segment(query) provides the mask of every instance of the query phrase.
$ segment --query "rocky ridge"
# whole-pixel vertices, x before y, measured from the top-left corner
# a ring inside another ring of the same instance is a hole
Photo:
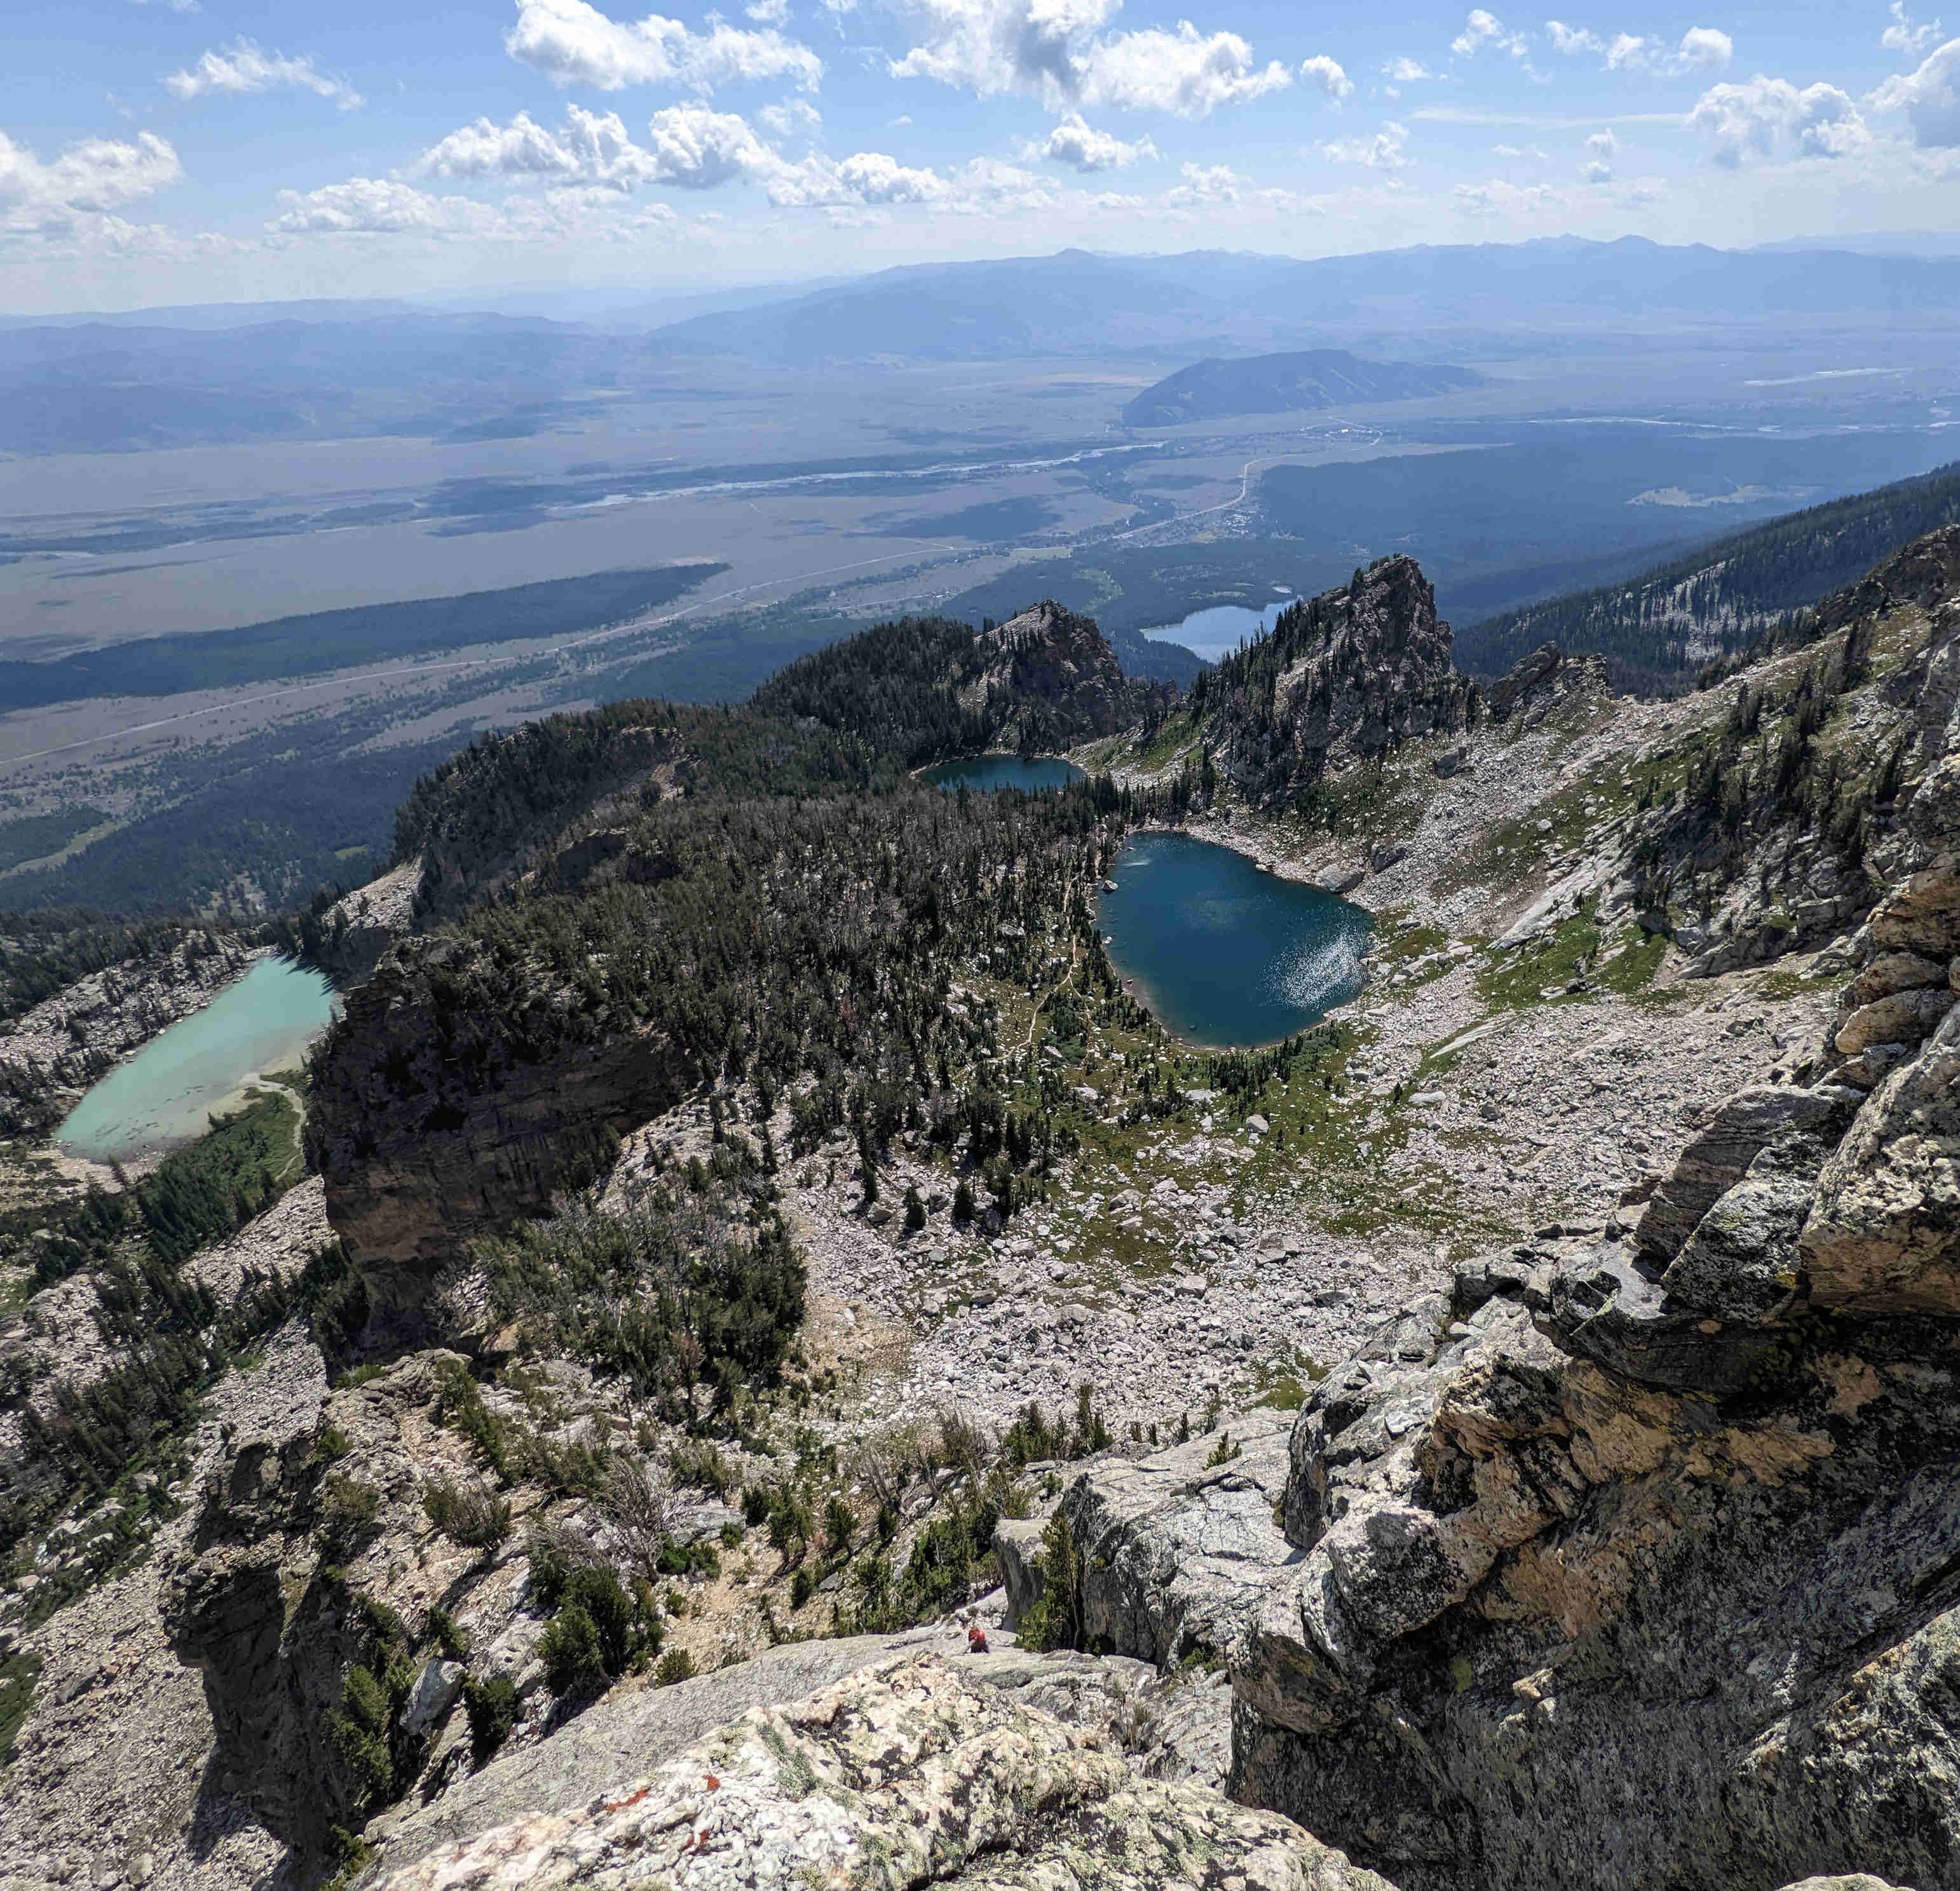
[[[963,707],[978,710],[991,697],[1028,699],[1018,722],[1004,727],[998,739],[1032,746],[1068,743],[1115,733],[1131,717],[1132,694],[1109,644],[1092,619],[1047,600],[978,634],[957,696]]]
[[[1193,691],[1202,739],[1220,773],[1252,803],[1264,806],[1360,764],[1373,762],[1412,739],[1468,729],[1484,712],[1480,691],[1452,666],[1449,627],[1436,616],[1433,590],[1412,558],[1397,554],[1357,571],[1351,584],[1289,606],[1266,637],[1220,663]]]

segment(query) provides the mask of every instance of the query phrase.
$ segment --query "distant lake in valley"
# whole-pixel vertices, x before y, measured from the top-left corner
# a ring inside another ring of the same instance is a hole
[[[922,779],[950,792],[963,786],[978,793],[1011,788],[1026,791],[1061,788],[1086,778],[1083,769],[1062,758],[1055,757],[1024,758],[1002,753],[960,758],[935,765],[922,771]]]
[[[264,1073],[295,1066],[335,1014],[336,1000],[325,978],[281,959],[264,957],[203,1009],[176,1023],[95,1084],[58,1128],[55,1140],[64,1152],[97,1162],[128,1159],[185,1144],[204,1133],[212,1114],[237,1108]]]
[[[1373,925],[1365,911],[1322,890],[1264,872],[1241,853],[1182,834],[1151,832],[1134,835],[1125,847],[1112,876],[1117,890],[1099,895],[1097,914],[1114,964],[1136,987],[1158,1019],[1179,1037],[1209,1047],[1271,1043],[1306,1028],[1363,989],[1362,958]]]
[[[1283,611],[1297,599],[1288,595],[1278,597],[1258,611],[1238,605],[1217,605],[1191,613],[1176,624],[1146,629],[1141,634],[1148,638],[1182,645],[1211,661],[1236,650],[1242,640],[1249,641],[1273,626]]]

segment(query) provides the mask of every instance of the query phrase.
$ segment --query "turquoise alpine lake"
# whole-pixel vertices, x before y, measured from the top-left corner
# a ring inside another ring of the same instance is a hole
[[[1124,847],[1096,909],[1111,959],[1165,1027],[1185,1040],[1210,1047],[1253,1046],[1276,1041],[1316,1022],[1331,1008],[1357,996],[1363,985],[1362,958],[1373,925],[1364,910],[1319,888],[1271,876],[1236,850],[1179,833],[1149,832],[1134,835]]]
[[[1059,757],[1024,758],[1014,755],[991,754],[956,759],[921,771],[921,779],[950,792],[963,786],[978,793],[1013,789],[1029,791],[1060,788],[1086,778],[1083,769]]]
[[[326,980],[316,973],[270,955],[260,959],[204,1009],[175,1023],[94,1085],[59,1126],[54,1139],[63,1152],[97,1162],[125,1160],[184,1145],[205,1132],[211,1114],[239,1106],[264,1073],[294,1066],[333,1017],[337,1000]]]

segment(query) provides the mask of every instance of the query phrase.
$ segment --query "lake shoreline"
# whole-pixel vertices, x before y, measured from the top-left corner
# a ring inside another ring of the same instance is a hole
[[[243,1108],[256,1093],[286,1088],[278,1077],[298,1064],[331,1022],[337,1000],[324,977],[262,950],[244,972],[105,1073],[52,1129],[48,1141],[56,1155],[103,1167],[164,1155],[195,1142],[207,1131],[212,1117]]]
[[[1316,1025],[1359,996],[1367,987],[1366,955],[1374,933],[1372,914],[1312,882],[1262,871],[1262,857],[1182,828],[1149,826],[1133,831],[1096,900],[1095,920],[1122,988],[1178,1041],[1198,1050],[1252,1050],[1280,1042]]]

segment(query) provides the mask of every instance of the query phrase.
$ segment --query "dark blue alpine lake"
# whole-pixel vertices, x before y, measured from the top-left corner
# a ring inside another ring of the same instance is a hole
[[[921,779],[950,792],[963,786],[978,793],[1013,789],[1029,791],[1060,788],[1086,778],[1083,769],[1058,757],[1023,758],[1015,755],[992,754],[959,758],[922,770]]]
[[[1125,847],[1112,876],[1116,890],[1100,894],[1097,913],[1112,961],[1163,1024],[1180,1037],[1209,1047],[1251,1046],[1275,1041],[1314,1024],[1331,1008],[1357,996],[1363,985],[1362,958],[1373,925],[1364,910],[1322,890],[1264,872],[1241,853],[1179,833],[1149,832],[1134,835]]]

